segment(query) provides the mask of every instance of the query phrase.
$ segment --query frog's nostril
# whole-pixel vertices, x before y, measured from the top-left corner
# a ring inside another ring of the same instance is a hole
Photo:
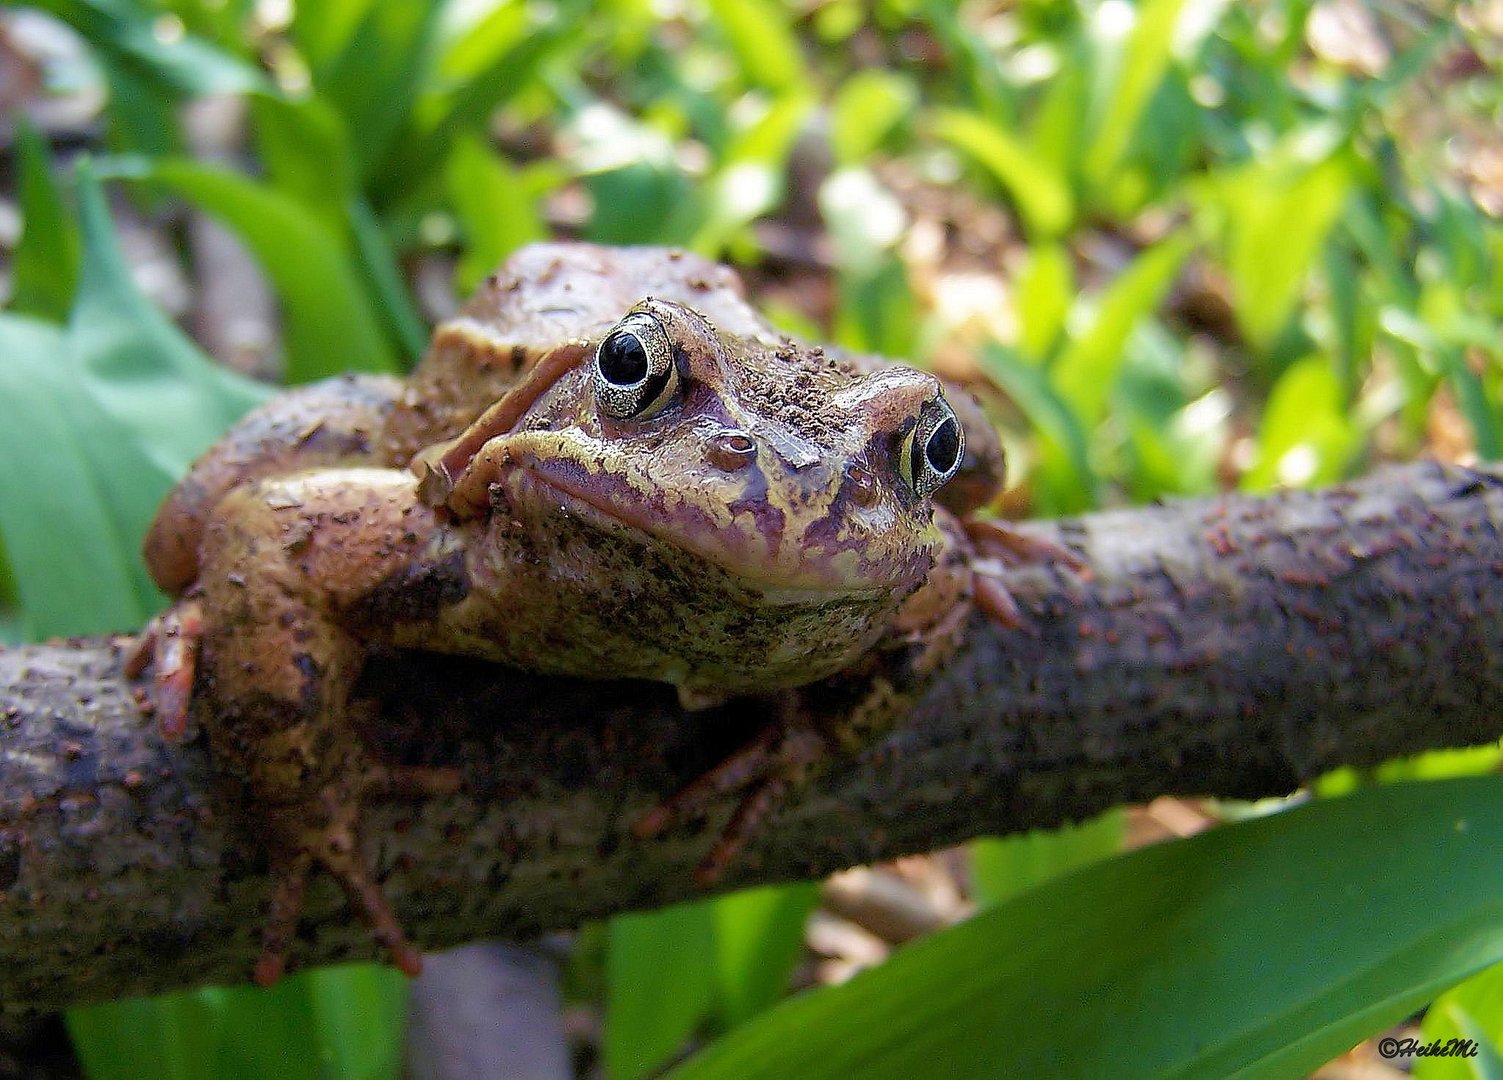
[[[851,464],[845,469],[845,478],[853,500],[860,506],[871,507],[880,500],[880,492],[875,476],[867,469],[859,465]]]
[[[732,471],[743,468],[751,463],[756,457],[756,444],[752,437],[744,432],[736,430],[724,430],[714,434],[707,440],[706,457],[712,464],[726,471]]]

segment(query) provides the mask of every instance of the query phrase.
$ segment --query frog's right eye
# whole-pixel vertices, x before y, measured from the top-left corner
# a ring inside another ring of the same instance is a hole
[[[678,390],[679,378],[672,345],[665,330],[656,318],[644,311],[628,315],[607,334],[597,350],[593,375],[594,394],[602,411],[617,419],[647,419],[662,411],[674,398]]]

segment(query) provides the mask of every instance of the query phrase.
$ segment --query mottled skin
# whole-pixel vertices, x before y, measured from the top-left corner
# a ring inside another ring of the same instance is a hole
[[[183,598],[149,633],[139,666],[153,659],[164,731],[181,731],[191,691],[222,770],[242,780],[264,821],[279,873],[256,975],[264,983],[280,975],[311,865],[333,873],[401,968],[414,972],[419,962],[358,853],[360,802],[375,790],[453,788],[449,773],[384,768],[369,760],[346,715],[346,698],[370,647],[385,645],[479,656],[535,671],[599,677],[641,677],[675,684],[688,705],[797,687],[855,670],[885,642],[905,642],[924,668],[944,658],[974,598],[1005,617],[1005,593],[970,569],[968,531],[934,499],[957,491],[962,514],[996,491],[1002,455],[973,403],[909,367],[802,346],[773,331],[745,302],[732,272],[676,251],[537,244],[516,254],[460,315],[437,328],[431,350],[409,380],[341,379],[286,394],[246,418],[201,460],[161,509],[145,547],[157,583]],[[818,741],[783,725],[638,824],[643,836],[663,827],[688,804],[729,786],[753,789],[714,859],[724,860],[787,777],[818,755]],[[860,725],[876,728],[905,701],[876,676]],[[632,383],[638,361],[654,369]]]

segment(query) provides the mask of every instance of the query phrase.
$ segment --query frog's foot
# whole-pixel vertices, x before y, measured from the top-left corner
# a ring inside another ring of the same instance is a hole
[[[153,668],[154,708],[163,737],[174,742],[181,739],[187,727],[189,701],[192,692],[203,627],[202,607],[197,601],[189,600],[178,603],[149,622],[124,661],[124,673],[129,678],[137,678],[149,668]]]
[[[697,885],[713,885],[766,817],[778,797],[808,772],[809,767],[826,755],[828,748],[824,739],[814,730],[779,720],[769,723],[756,738],[637,819],[632,832],[641,840],[659,835],[676,822],[705,811],[716,798],[742,790],[742,798],[712,848],[693,874]]]
[[[353,814],[341,809],[327,824],[298,830],[287,846],[286,854],[274,855],[271,869],[274,882],[262,935],[262,949],[253,969],[253,979],[259,986],[270,987],[284,974],[287,955],[302,911],[308,876],[316,863],[339,882],[354,913],[371,928],[374,939],[387,950],[391,963],[409,977],[416,977],[422,970],[421,954],[409,941],[362,854]]]
[[[1061,565],[1084,580],[1089,580],[1091,572],[1087,563],[1072,550],[1054,541],[1021,533],[1005,522],[993,519],[970,519],[962,523],[980,558],[975,568],[973,581],[977,606],[993,620],[1010,629],[1026,628],[1026,620],[1003,579],[1003,571],[1021,566],[1047,564]]]

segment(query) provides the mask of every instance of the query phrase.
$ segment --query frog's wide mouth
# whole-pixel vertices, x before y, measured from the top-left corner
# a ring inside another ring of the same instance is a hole
[[[656,514],[623,503],[525,457],[513,461],[516,477],[563,510],[611,533],[656,540],[707,562],[773,601],[794,603],[806,598],[840,595],[907,593],[922,582],[922,574],[900,577],[862,573],[859,568],[866,564],[859,551],[844,552],[840,558],[810,558],[805,550],[789,554],[779,549],[780,536],[758,537],[754,543],[742,532],[719,529],[701,511],[685,510],[679,516]]]

